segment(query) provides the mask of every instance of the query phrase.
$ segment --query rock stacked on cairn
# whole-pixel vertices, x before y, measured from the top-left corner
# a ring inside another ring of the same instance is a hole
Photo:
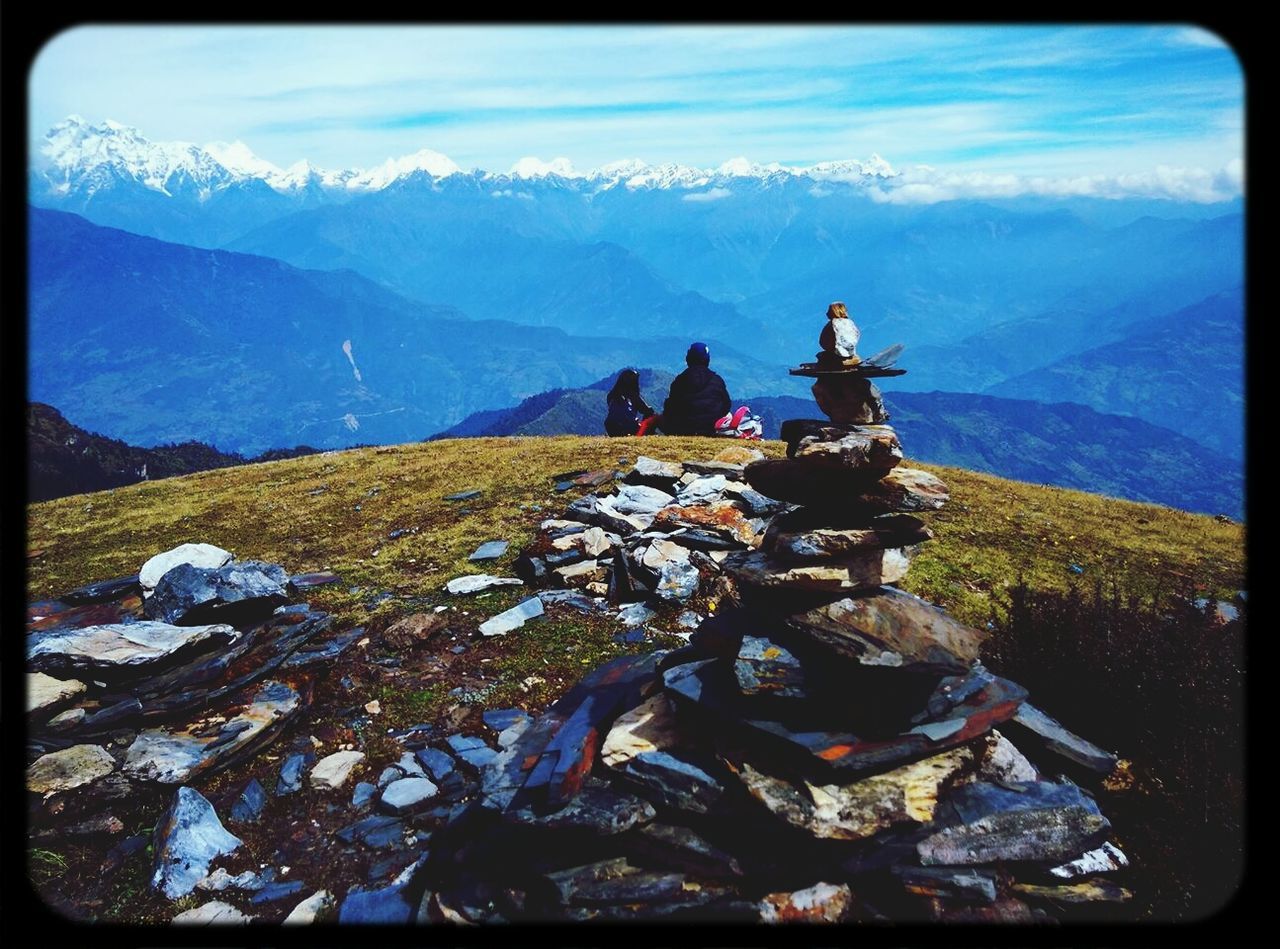
[[[688,919],[759,922],[892,920],[1035,921],[1069,904],[1123,901],[1130,893],[1098,875],[1126,866],[1094,797],[1064,774],[1095,780],[1115,767],[1115,757],[1072,734],[1029,704],[1026,689],[987,671],[978,660],[985,633],[890,585],[904,577],[914,549],[931,535],[918,513],[938,509],[947,499],[947,488],[933,475],[901,466],[902,451],[869,377],[902,372],[887,368],[901,346],[864,361],[845,353],[793,372],[817,376],[828,419],[786,421],[787,459],[752,461],[741,474],[756,493],[779,502],[754,536],[718,553],[720,603],[680,650],[620,657],[588,674],[543,714],[504,733],[475,805],[435,835],[422,880],[432,918],[565,920]],[[658,540],[648,522],[640,530],[618,523],[612,508],[644,493],[620,491],[604,508],[617,535],[609,592],[615,592],[632,543],[679,546],[686,534]],[[680,474],[648,460],[626,477],[631,483]],[[593,499],[569,515],[601,521],[601,501]],[[1008,736],[1028,742],[1029,759]]]

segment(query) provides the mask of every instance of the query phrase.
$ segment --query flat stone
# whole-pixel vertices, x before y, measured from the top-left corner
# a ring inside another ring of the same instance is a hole
[[[939,509],[949,498],[945,484],[933,475],[918,469],[896,467],[877,480],[875,471],[866,472],[835,466],[808,464],[789,459],[770,459],[749,465],[744,475],[753,488],[768,497],[838,513],[871,516],[885,513],[926,511]]]
[[[647,530],[652,522],[654,515],[650,513],[628,513],[618,509],[614,496],[594,499],[594,513],[591,522],[623,537],[632,532]],[[637,489],[643,486],[633,486]]]
[[[62,711],[49,720],[44,727],[49,731],[55,733],[73,732],[79,729],[87,717],[85,709],[77,707]]]
[[[452,501],[466,501],[476,499],[483,494],[483,489],[470,489],[443,496],[443,500]]]
[[[663,564],[660,570],[658,583],[654,591],[655,595],[664,600],[682,602],[686,601],[697,592],[700,578],[697,568],[692,563],[670,560]]]
[[[358,782],[355,786],[351,803],[353,807],[362,808],[369,804],[377,794],[378,788],[373,784],[366,782]]]
[[[1014,745],[1011,741],[994,729],[988,737],[988,750],[977,774],[979,778],[990,783],[1002,784],[1031,782],[1041,780],[1038,771]]]
[[[849,519],[857,523],[847,526],[834,525],[831,515],[821,510],[803,508],[774,518],[762,538],[761,549],[778,559],[798,561],[819,560],[851,554],[872,547],[886,548],[903,547],[928,541],[934,535],[918,517],[904,514],[887,514],[869,518],[859,517]]]
[[[102,814],[84,821],[67,826],[64,831],[67,835],[74,836],[114,835],[123,831],[124,823],[112,814]]]
[[[499,577],[486,574],[473,574],[454,578],[447,582],[446,587],[447,592],[456,595],[472,594],[497,587],[511,585],[522,585],[523,581],[517,578]]]
[[[645,485],[623,484],[618,487],[617,494],[611,498],[610,507],[617,512],[628,515],[645,514],[652,515],[675,500],[671,494]]]
[[[996,874],[991,871],[945,867],[917,867],[903,866],[894,868],[907,891],[918,895],[987,903],[994,903],[997,897]]]
[[[306,925],[320,921],[331,911],[335,904],[334,896],[328,890],[320,890],[295,906],[282,922],[282,925]]]
[[[561,582],[573,585],[584,585],[588,583],[602,581],[607,578],[607,570],[599,561],[592,559],[582,561],[570,565],[556,568],[554,572]]]
[[[645,566],[659,571],[665,564],[672,561],[688,562],[690,553],[689,549],[672,541],[664,540],[654,540],[645,550],[642,561]]]
[[[151,885],[160,890],[170,899],[177,899],[191,892],[199,881],[208,875],[209,866],[215,858],[234,852],[243,841],[225,830],[211,804],[195,789],[184,786],[177,789],[169,807],[158,823],[153,834],[155,857]]]
[[[787,626],[840,655],[867,665],[947,673],[964,673],[977,659],[987,634],[957,621],[944,611],[922,599],[894,588],[888,588],[863,596],[846,598],[787,618]]]
[[[605,611],[606,605],[602,598],[588,596],[576,590],[556,589],[540,591],[537,595],[544,607],[551,605],[564,605],[588,615],[597,614]]]
[[[334,834],[337,838],[347,843],[359,842],[373,848],[399,847],[403,844],[404,822],[397,816],[370,816],[341,829]]]
[[[330,754],[316,763],[309,776],[309,783],[313,788],[324,789],[337,789],[344,784],[355,767],[366,758],[363,752],[348,750]]]
[[[734,669],[740,691],[746,695],[768,695],[780,698],[806,698],[804,671],[795,656],[783,647],[766,638],[744,635]]]
[[[266,681],[251,691],[239,694],[230,704],[242,706],[241,710],[221,726],[218,733],[204,734],[200,720],[185,726],[143,730],[129,747],[122,771],[129,777],[166,784],[182,784],[253,750],[284,726],[301,707],[301,696],[290,685],[275,681]],[[234,733],[228,741],[224,735]],[[246,721],[249,728],[240,727]]]
[[[512,563],[512,569],[524,583],[532,585],[545,578],[547,571],[545,560],[539,557],[534,557],[521,554]]]
[[[267,793],[257,778],[251,778],[238,797],[229,814],[229,819],[236,822],[247,823],[256,822],[261,816],[267,801]]]
[[[222,901],[214,900],[195,908],[179,913],[171,922],[176,925],[244,925],[252,922],[254,917],[246,915],[234,906]]]
[[[818,374],[811,390],[820,410],[836,425],[857,425],[880,424],[888,420],[889,416],[884,407],[881,391],[869,379],[868,374],[897,375],[899,370],[870,369],[864,372],[834,373]]]
[[[1050,886],[1025,883],[1015,883],[1010,887],[1015,893],[1056,904],[1067,903],[1126,902],[1134,896],[1131,891],[1103,879],[1095,879],[1074,884]]]
[[[531,722],[531,716],[522,709],[514,708],[506,709],[487,709],[482,714],[482,719],[487,726],[497,732],[502,732],[518,722]]]
[[[234,558],[233,554],[214,545],[203,543],[186,543],[152,557],[145,562],[138,574],[138,582],[142,589],[144,597],[149,598],[161,578],[171,569],[181,564],[186,564],[196,567],[217,569],[231,562]]]
[[[586,487],[598,487],[615,478],[617,472],[612,469],[596,469],[579,474],[570,479],[575,486]]]
[[[426,777],[426,773],[417,760],[415,754],[411,751],[405,751],[395,765],[409,777]]]
[[[297,593],[316,588],[341,582],[341,577],[331,571],[319,571],[294,575],[290,577],[288,585],[293,592]]]
[[[805,467],[840,467],[856,471],[874,472],[882,476],[900,464],[903,459],[901,446],[894,430],[886,425],[865,425],[803,437],[798,442],[794,451],[787,455]]]
[[[940,509],[949,499],[949,493],[945,484],[937,477],[923,470],[897,467],[857,499],[858,505],[880,507],[887,511],[907,513]]]
[[[221,892],[232,889],[250,892],[256,891],[267,885],[274,877],[274,870],[265,870],[261,876],[250,869],[234,875],[220,867],[196,883],[195,888],[207,892]]]
[[[620,766],[639,754],[658,751],[678,746],[680,733],[675,708],[671,700],[665,693],[659,692],[638,706],[618,716],[606,737],[600,752],[600,758],[603,763],[612,767]]]
[[[47,633],[55,631],[82,628],[88,626],[133,622],[142,616],[143,601],[140,596],[130,596],[121,600],[70,607],[58,602],[40,602],[28,605],[26,628],[29,633]],[[36,637],[29,637],[29,642]]]
[[[767,894],[760,902],[760,920],[766,923],[834,923],[842,921],[852,904],[853,895],[849,885],[821,882],[800,890]]]
[[[295,895],[303,890],[306,884],[300,880],[270,883],[264,886],[251,898],[250,903],[256,905],[274,902]]]
[[[28,714],[47,714],[66,704],[85,691],[87,687],[84,683],[77,680],[63,680],[52,677],[40,672],[27,672],[26,677],[26,710]]]
[[[679,506],[684,507],[707,504],[721,499],[728,481],[724,474],[713,474],[699,477],[682,487],[678,492],[675,498],[675,503]]]
[[[105,749],[98,745],[80,744],[41,756],[26,769],[26,786],[29,792],[40,794],[49,794],[68,790],[89,784],[113,772],[116,767],[115,761]]]
[[[63,594],[60,598],[65,603],[76,605],[92,604],[119,599],[126,596],[141,593],[139,574],[92,583]]]
[[[482,544],[469,556],[468,561],[479,561],[496,559],[505,554],[509,547],[509,542],[505,540],[492,540]]]
[[[759,550],[729,554],[722,563],[723,568],[737,581],[761,588],[783,588],[829,592],[861,592],[874,590],[882,585],[896,582],[907,575],[913,548],[890,549],[871,549],[841,558],[809,563],[797,563],[774,560]]]
[[[744,762],[737,773],[752,796],[782,820],[819,838],[845,840],[862,840],[902,823],[925,824],[933,819],[940,790],[965,770],[975,767],[975,756],[969,748],[961,747],[847,784],[818,785],[805,781],[799,786],[767,774]]]
[[[392,782],[383,790],[380,802],[384,809],[396,814],[404,814],[413,810],[437,794],[438,788],[434,783],[424,777],[406,777]]]
[[[709,762],[704,767],[682,754],[659,750],[638,752],[614,768],[639,787],[645,796],[668,808],[694,814],[711,814],[724,793],[724,784],[706,768],[712,767]]]
[[[1063,879],[1072,879],[1095,873],[1116,871],[1128,867],[1129,861],[1125,854],[1111,842],[1104,842],[1101,847],[1088,851],[1076,859],[1051,868],[1049,872],[1054,876]]]
[[[392,649],[407,650],[427,641],[444,629],[449,622],[444,613],[415,613],[403,617],[387,628],[383,634],[383,642]]]
[[[275,608],[288,602],[287,584],[290,577],[281,566],[257,561],[234,562],[218,568],[203,568],[182,564],[172,568],[161,577],[143,609],[149,619],[192,625],[222,619],[243,622],[269,615]]]
[[[279,773],[275,793],[277,797],[300,791],[302,787],[303,778],[308,759],[308,755],[301,753],[296,753],[287,757],[282,764]]]
[[[754,541],[757,532],[737,505],[731,501],[719,501],[708,505],[692,506],[682,506],[674,505],[663,509],[654,518],[653,525],[656,529],[673,530],[680,529],[704,531],[718,535],[743,545],[749,545]]]
[[[622,479],[628,484],[642,484],[664,490],[668,488],[684,474],[683,466],[678,463],[661,461],[644,456],[638,456],[631,471]]]
[[[415,916],[416,905],[411,905],[405,893],[429,856],[425,854],[398,874],[388,886],[367,890],[358,887],[348,891],[339,911],[338,922],[342,924],[388,924],[397,925],[411,922]]]
[[[918,855],[923,864],[963,865],[1022,860],[1059,862],[1076,857],[1102,843],[1110,829],[1109,822],[1095,809],[1080,805],[1033,807],[1000,811],[970,822],[946,827],[917,844]]]
[[[1033,736],[1046,748],[1089,770],[1106,775],[1113,771],[1118,761],[1117,757],[1069,731],[1048,715],[1028,703],[1024,703],[1012,720]]]
[[[483,636],[505,635],[523,626],[525,622],[543,615],[544,611],[540,599],[534,596],[481,624],[479,630]]]
[[[377,788],[381,789],[386,787],[391,783],[402,778],[406,777],[406,773],[394,764],[385,768],[381,773],[376,783]]]
[[[454,771],[456,764],[452,756],[446,752],[433,748],[422,748],[416,754],[416,758],[429,774],[431,778],[438,782]]]
[[[693,874],[703,878],[728,879],[743,876],[741,866],[732,855],[715,846],[689,828],[654,821],[635,828],[628,842],[638,855],[680,871]]]
[[[612,836],[624,833],[634,827],[652,820],[657,815],[653,806],[642,798],[599,782],[588,780],[575,796],[558,808],[543,813],[526,806],[509,808],[502,816],[509,823],[557,830],[572,829],[587,831],[598,836]]]
[[[658,614],[642,602],[636,602],[619,609],[618,620],[626,627],[633,628],[642,626]]]
[[[34,669],[60,673],[81,670],[88,672],[135,672],[141,674],[183,653],[209,649],[236,641],[241,634],[226,624],[177,626],[164,622],[143,622],[101,625],[55,631],[28,638],[27,652],[28,664]]]

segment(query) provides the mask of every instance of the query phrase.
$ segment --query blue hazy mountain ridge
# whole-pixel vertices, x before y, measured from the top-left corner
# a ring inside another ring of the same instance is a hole
[[[909,341],[917,358],[910,386],[977,392],[1077,352],[1122,338],[1125,324],[1169,313],[1244,282],[1241,201],[1204,205],[1143,199],[1023,198],[912,205],[874,199],[874,178],[844,183],[783,174],[715,174],[699,188],[609,186],[588,179],[463,173],[437,178],[423,171],[403,176],[381,190],[359,193],[312,184],[297,192],[277,193],[260,181],[236,181],[207,195],[192,182],[170,184],[171,197],[102,167],[90,184],[59,191],[33,176],[32,202],[78,210],[90,219],[198,246],[220,246],[278,258],[308,269],[349,268],[415,300],[458,307],[472,317],[515,319],[580,335],[699,336],[748,352],[787,352],[786,362],[806,357],[814,346],[812,325],[832,299],[844,299],[869,337]]]
[[[995,474],[1002,477],[1073,488],[1206,513],[1226,513],[1238,517],[1242,510],[1243,477],[1237,460],[1221,455],[1182,435],[1137,419],[1099,413],[1085,406],[1068,403],[1049,404],[969,393],[892,391],[884,395],[892,420],[910,458]],[[614,379],[605,377],[588,387],[548,391],[531,397],[508,410],[480,412],[433,436],[439,438],[567,434],[602,435],[606,395]],[[777,438],[783,419],[821,417],[812,400],[789,396],[732,396],[735,405],[745,404],[762,417],[765,438]],[[666,372],[641,369],[641,393],[659,409],[673,377]]]
[[[1244,290],[1238,287],[1210,297],[1171,315],[1129,324],[1124,340],[1093,348],[1004,381],[988,390],[994,395],[1045,402],[1072,401],[1101,411],[1133,416],[1191,437],[1211,448],[1238,459],[1243,457],[1245,436],[1244,361]]]
[[[90,223],[75,215],[33,208],[29,211],[29,399],[54,405],[87,429],[143,446],[194,439],[245,454],[304,442],[321,449],[419,440],[479,410],[513,404],[535,392],[587,383],[635,362],[681,365],[687,337],[632,340],[605,337],[575,338],[558,329],[503,321],[475,321],[454,308],[413,302],[353,272],[301,270],[276,259],[169,243]],[[716,352],[716,366],[736,389],[770,386],[781,370],[722,346]]]

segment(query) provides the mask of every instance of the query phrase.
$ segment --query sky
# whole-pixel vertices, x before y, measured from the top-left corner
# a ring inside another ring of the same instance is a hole
[[[444,153],[465,169],[507,170],[521,157],[567,158],[581,171],[626,158],[712,167],[734,157],[793,165],[880,155],[896,167],[926,165],[951,182],[1000,179],[1208,180],[1243,188],[1244,79],[1235,55],[1220,37],[1194,25],[1123,26],[711,26],[555,27],[413,26],[384,27],[82,26],[54,36],[39,53],[29,74],[30,140],[34,149],[47,128],[70,114],[131,125],[151,140],[242,141],[261,157],[283,168],[304,157],[321,168],[366,168],[425,147]]]

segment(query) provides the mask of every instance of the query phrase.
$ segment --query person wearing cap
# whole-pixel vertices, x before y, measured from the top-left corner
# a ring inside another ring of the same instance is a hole
[[[664,433],[672,435],[715,435],[715,423],[730,412],[731,402],[723,378],[709,368],[710,355],[708,347],[703,342],[694,342],[686,353],[687,368],[673,380],[663,411],[657,423]]]

